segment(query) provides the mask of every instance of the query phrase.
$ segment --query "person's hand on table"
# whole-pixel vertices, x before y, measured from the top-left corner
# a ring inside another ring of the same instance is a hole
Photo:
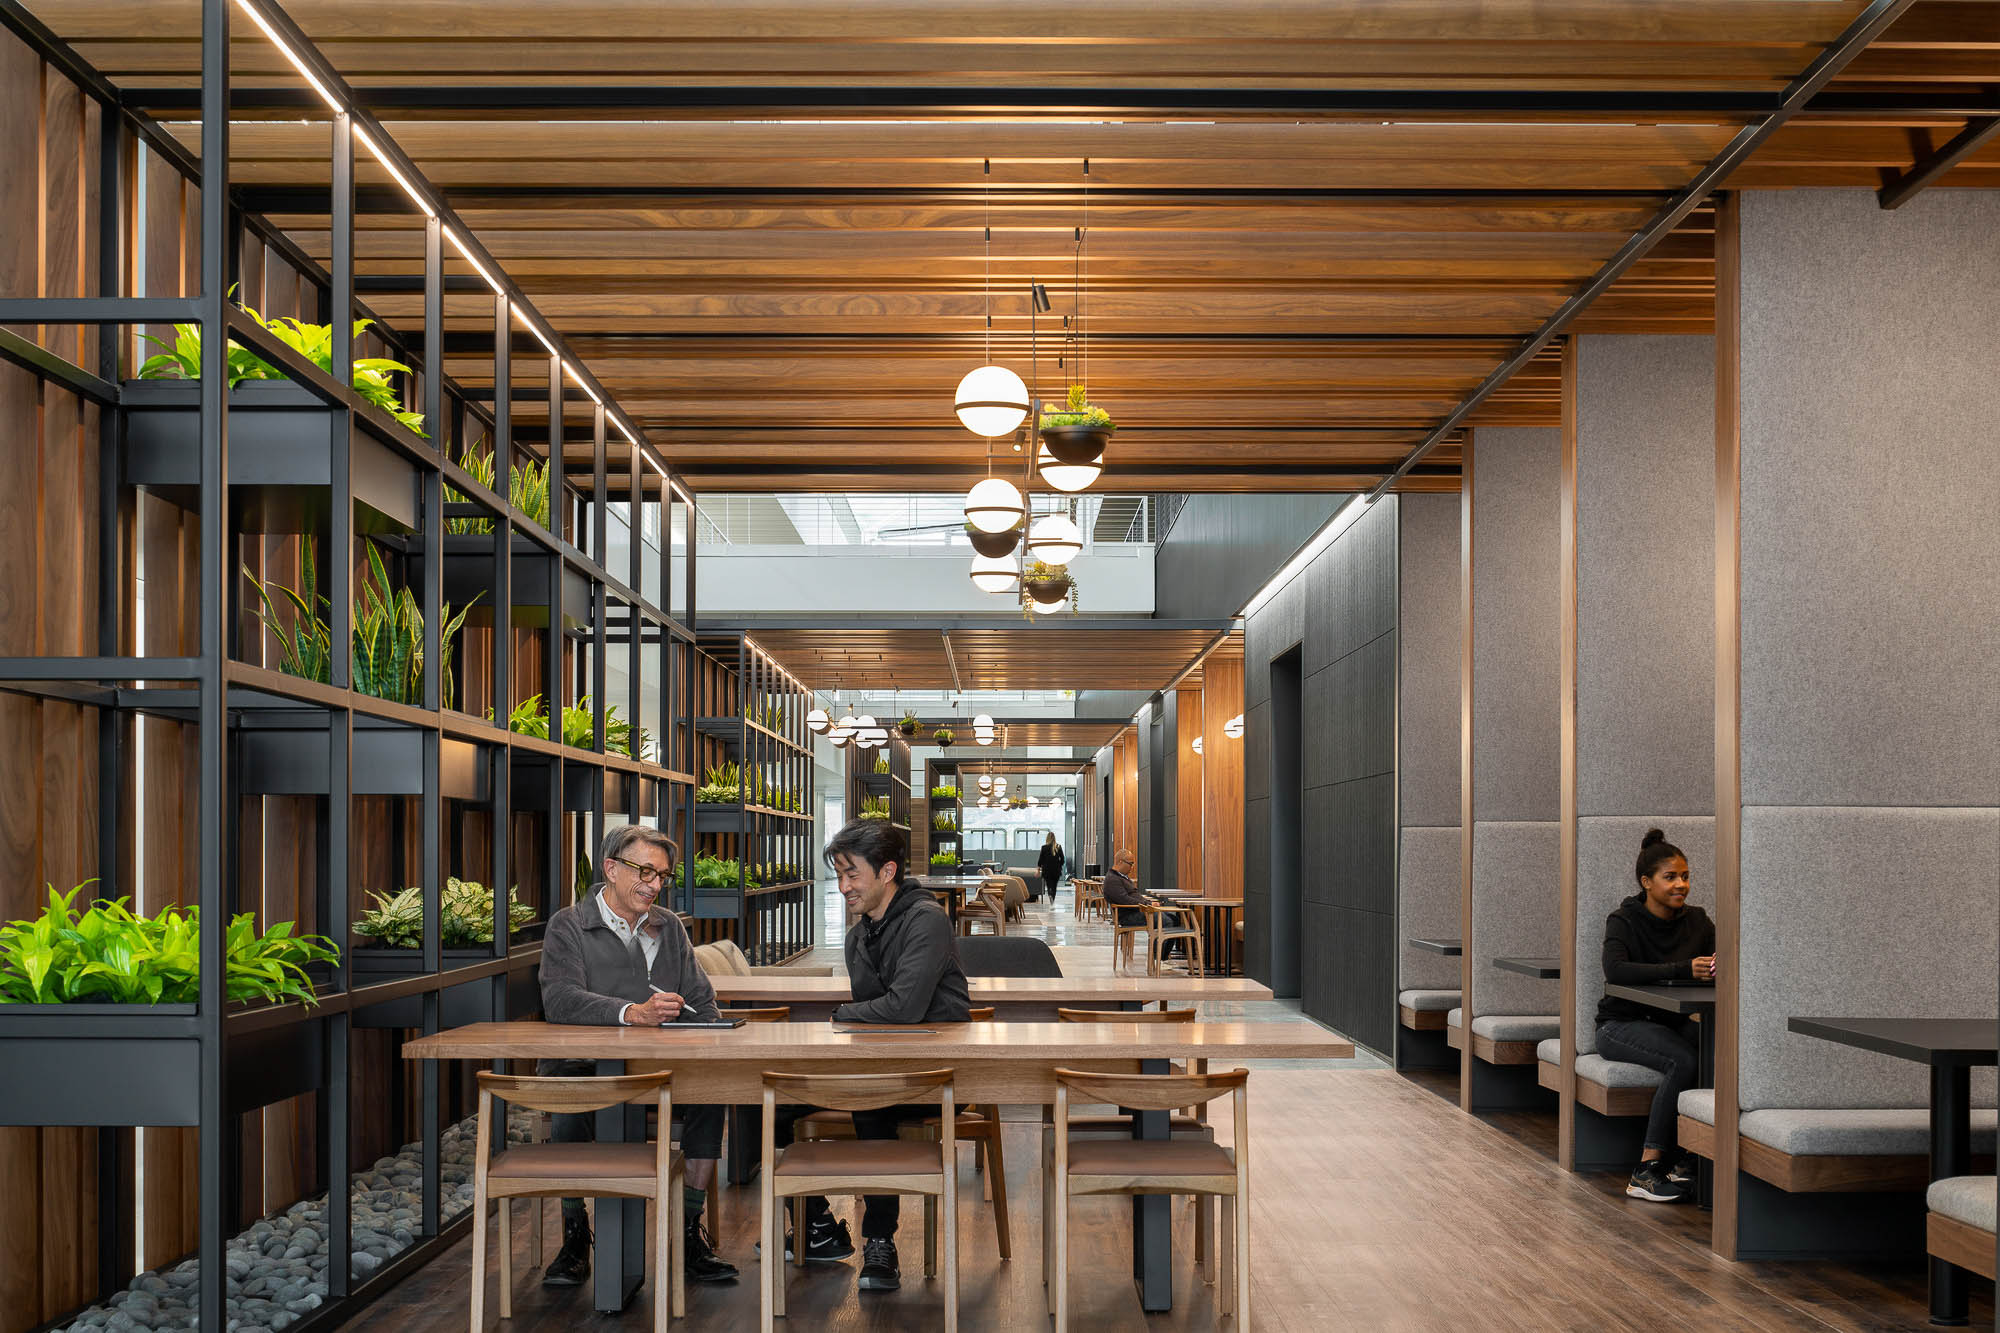
[[[1711,955],[1693,959],[1691,963],[1691,976],[1697,980],[1713,980],[1716,975],[1716,958]]]
[[[680,995],[673,993],[654,993],[645,1003],[628,1005],[622,1016],[628,1024],[636,1026],[656,1026],[675,1021],[682,1011],[683,1001]]]

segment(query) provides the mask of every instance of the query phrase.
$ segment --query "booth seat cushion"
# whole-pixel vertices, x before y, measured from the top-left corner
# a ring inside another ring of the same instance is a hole
[[[1711,1126],[1715,1123],[1714,1089],[1696,1088],[1681,1092],[1677,1105],[1678,1114]]]
[[[1929,1153],[1929,1112],[1924,1108],[1902,1109],[1770,1109],[1742,1112],[1738,1129],[1743,1136],[1794,1156],[1921,1156]],[[1996,1113],[1991,1110],[1972,1111],[1973,1150],[1990,1154],[1994,1144]]]
[[[1996,1177],[1991,1175],[1953,1177],[1935,1181],[1927,1188],[1926,1201],[1928,1209],[1957,1221],[1991,1232],[1995,1230],[1996,1216]]]
[[[1578,1077],[1609,1088],[1646,1088],[1657,1087],[1661,1077],[1659,1072],[1638,1064],[1612,1060],[1595,1053],[1579,1054],[1576,1061],[1576,1072]]]
[[[1461,1003],[1462,997],[1459,990],[1433,990],[1413,989],[1400,992],[1398,998],[1399,1005],[1420,1012],[1453,1011]]]
[[[1558,1033],[1560,1019],[1555,1016],[1517,1015],[1488,1015],[1476,1015],[1472,1024],[1473,1034],[1497,1041],[1541,1041]]]
[[[1454,1028],[1463,1028],[1463,1007],[1454,1007],[1447,1012],[1447,1026]]]
[[[1560,1065],[1561,1054],[1559,1037],[1552,1037],[1540,1041],[1537,1048],[1537,1057],[1540,1062],[1555,1065]]]

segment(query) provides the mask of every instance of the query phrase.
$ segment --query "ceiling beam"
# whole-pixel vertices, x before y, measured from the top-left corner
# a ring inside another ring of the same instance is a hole
[[[1776,110],[1744,128],[1584,285],[1473,390],[1368,496],[1370,504],[1384,495],[1509,379],[1568,329],[1578,316],[1725,182],[1725,178],[1800,111],[1855,57],[1901,16],[1915,0],[1875,0],[1787,87]]]
[[[1878,201],[1882,209],[1892,210],[1906,203],[2000,133],[2000,115],[1972,120],[1953,138],[1878,191]]]

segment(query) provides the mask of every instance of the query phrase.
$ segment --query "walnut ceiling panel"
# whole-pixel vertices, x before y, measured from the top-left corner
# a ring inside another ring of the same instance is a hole
[[[1151,621],[1107,622],[1058,617],[1034,622],[956,623],[945,629],[934,626],[789,626],[749,622],[744,626],[765,650],[810,687],[819,689],[994,690],[1156,690],[1166,684],[1207,648],[1226,624]]]

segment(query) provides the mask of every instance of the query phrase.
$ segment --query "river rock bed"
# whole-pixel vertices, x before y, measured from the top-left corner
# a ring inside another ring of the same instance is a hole
[[[279,1333],[325,1302],[326,1244],[325,1197],[300,1201],[277,1216],[258,1221],[227,1244],[228,1333]],[[422,1168],[419,1144],[411,1143],[352,1177],[350,1269],[356,1284],[365,1280],[391,1258],[414,1243],[420,1223]],[[171,1269],[138,1275],[125,1290],[82,1313],[55,1333],[105,1330],[111,1333],[157,1333],[197,1328],[198,1261],[189,1259]],[[476,1118],[468,1118],[442,1130],[440,1145],[443,1220],[451,1220],[471,1205],[471,1165],[476,1139]],[[530,1112],[510,1111],[509,1139],[525,1140],[536,1116]]]

